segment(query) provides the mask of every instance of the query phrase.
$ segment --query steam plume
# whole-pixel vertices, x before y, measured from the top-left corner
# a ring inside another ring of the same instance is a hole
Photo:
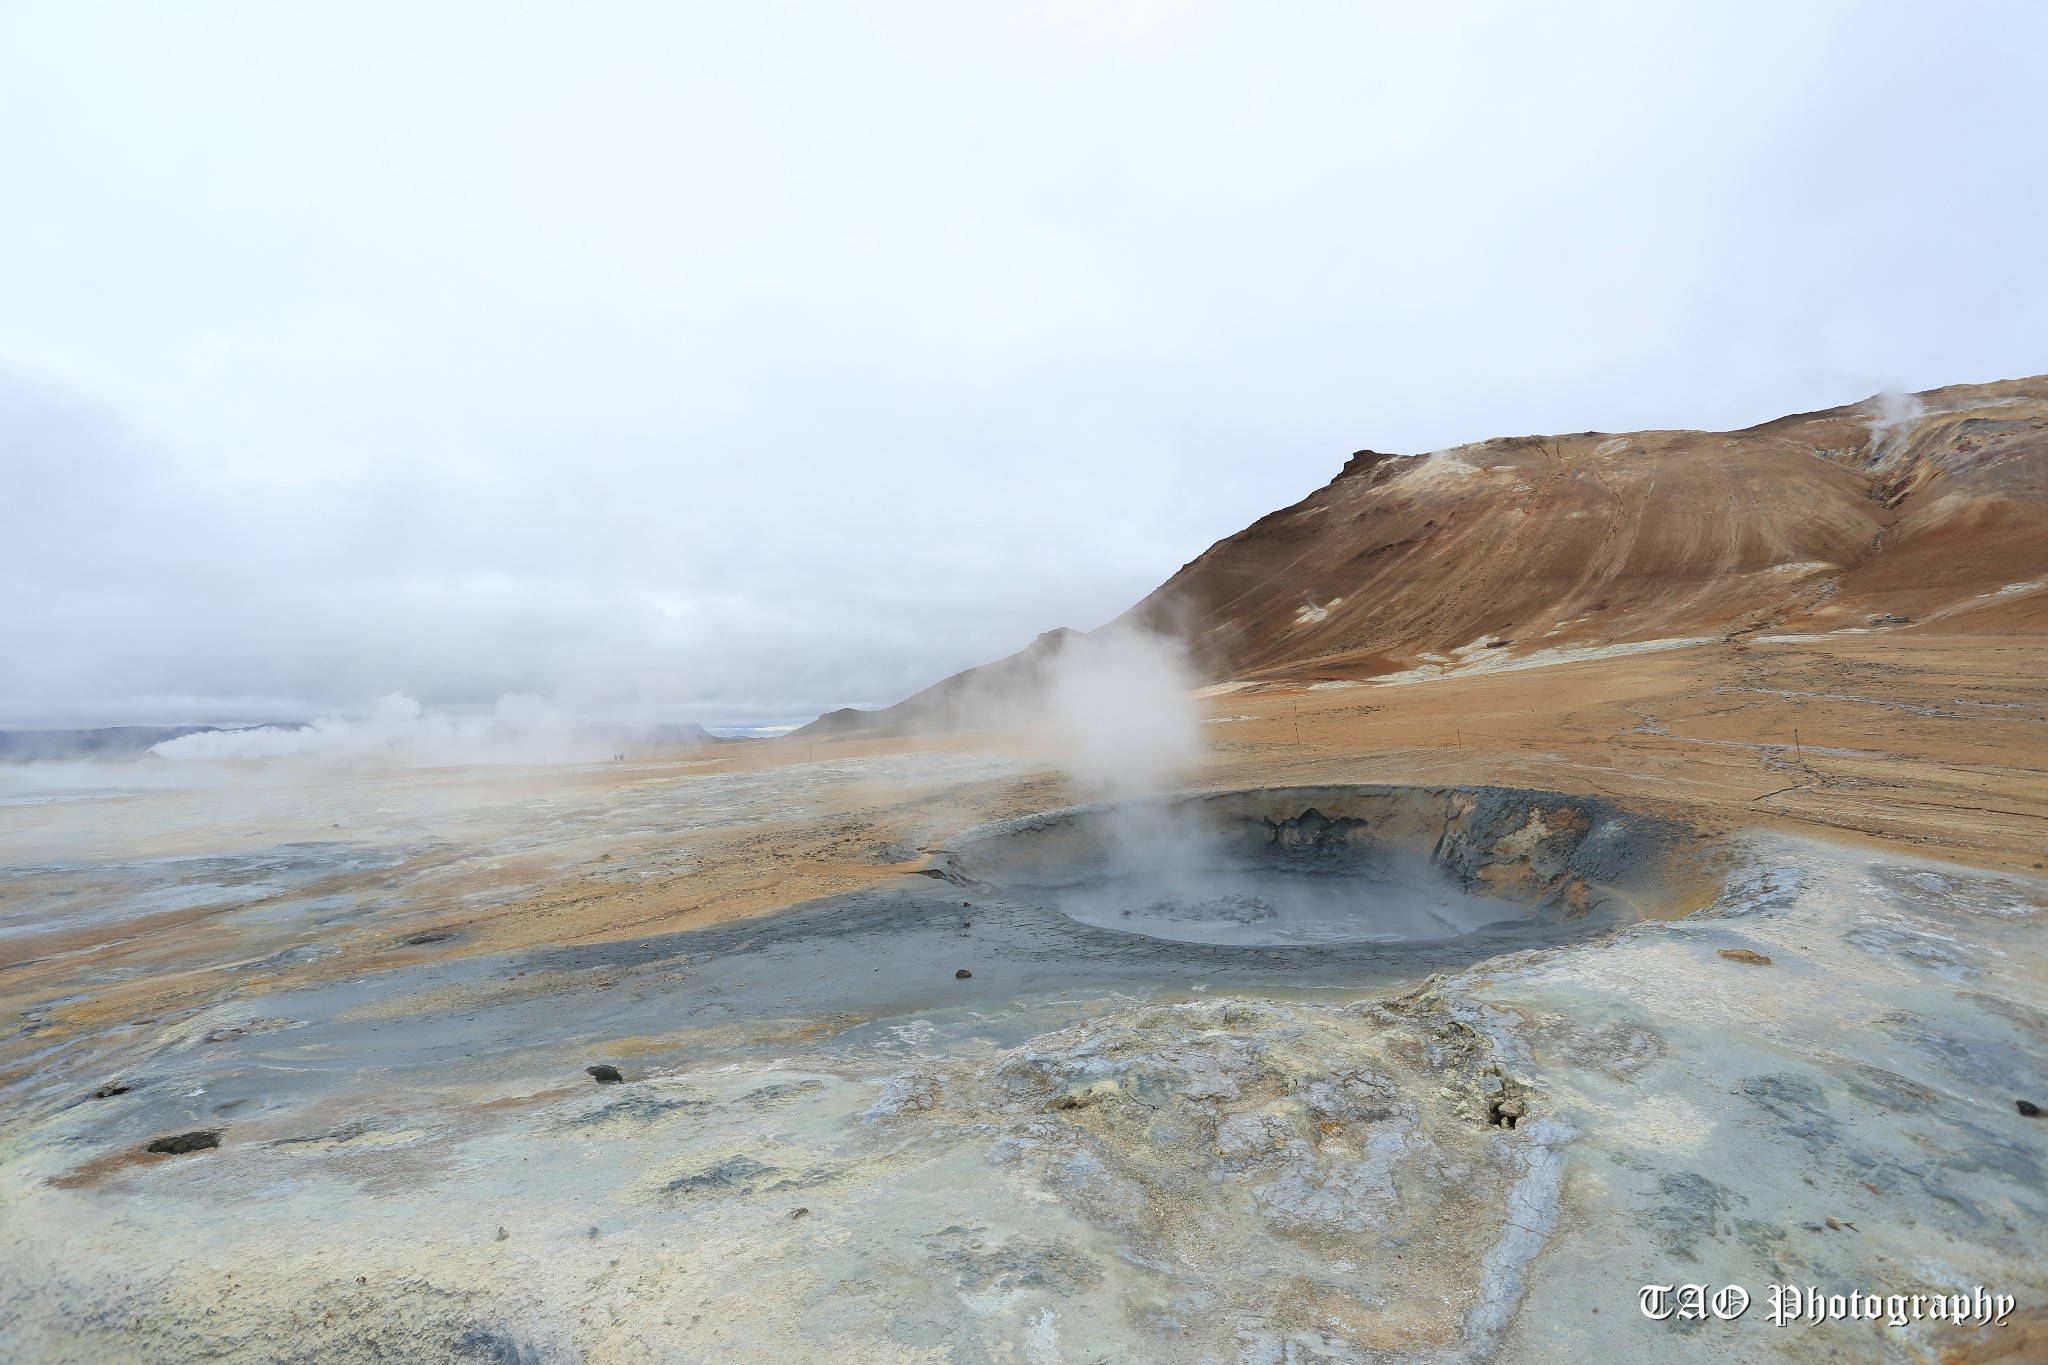
[[[603,742],[578,734],[568,717],[538,696],[502,695],[490,715],[469,717],[428,714],[414,698],[395,693],[382,698],[369,718],[360,722],[328,716],[303,727],[268,727],[189,734],[154,746],[152,753],[173,761],[308,760],[339,764],[415,767],[596,761],[604,756]]]

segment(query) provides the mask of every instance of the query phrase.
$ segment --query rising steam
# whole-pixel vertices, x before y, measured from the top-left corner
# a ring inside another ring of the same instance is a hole
[[[503,695],[489,715],[462,717],[426,713],[418,700],[396,693],[384,697],[365,721],[326,717],[301,727],[263,727],[189,734],[154,746],[152,753],[173,761],[224,762],[258,760],[307,760],[349,766],[439,767],[478,764],[535,764],[592,761],[605,757],[604,741],[580,733],[567,716],[537,696]]]
[[[1071,637],[1051,662],[1046,686],[1044,719],[1059,744],[1063,767],[1080,783],[1117,799],[1156,794],[1172,786],[1201,753],[1202,732],[1194,694],[1196,678],[1181,640],[1136,628],[1113,627],[1088,635]]]
[[[1886,390],[1875,396],[1867,406],[1872,410],[1869,421],[1870,437],[1870,464],[1879,465],[1887,463],[1903,452],[1914,427],[1926,411],[1926,404],[1916,395],[1895,390]]]
[[[1213,832],[1192,815],[1193,807],[1169,799],[1202,754],[1204,736],[1195,691],[1198,680],[1183,640],[1137,627],[1115,625],[1086,636],[1070,636],[1048,669],[1044,722],[1055,740],[1059,761],[1083,798],[1111,802],[1099,825],[1109,880],[1187,894],[1216,861]]]

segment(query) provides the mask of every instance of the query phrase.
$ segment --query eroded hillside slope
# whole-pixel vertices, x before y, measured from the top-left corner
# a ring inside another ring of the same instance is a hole
[[[2048,627],[2048,376],[1885,397],[1729,433],[1682,431],[1502,438],[1410,458],[1360,451],[1326,487],[1215,545],[1132,610],[1126,619],[1170,625],[1190,636],[1206,669],[1219,678],[1382,676],[1512,643],[1516,653],[1662,639],[1940,623],[1944,632],[1992,633]]]

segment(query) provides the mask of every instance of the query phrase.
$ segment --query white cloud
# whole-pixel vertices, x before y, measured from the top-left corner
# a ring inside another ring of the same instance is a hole
[[[148,5],[49,0],[0,8],[0,190],[0,722],[356,715],[393,690],[441,710],[536,692],[579,714],[774,722],[844,703],[881,704],[1050,629],[1105,621],[1211,542],[1325,481],[1351,449],[1431,450],[1506,432],[1746,423],[1873,392],[2038,370],[2048,299],[2028,235],[2044,208],[2043,89],[2028,64],[2048,21],[2036,6],[1979,6],[1942,17],[1893,6],[1543,9],[885,4],[877,6]]]

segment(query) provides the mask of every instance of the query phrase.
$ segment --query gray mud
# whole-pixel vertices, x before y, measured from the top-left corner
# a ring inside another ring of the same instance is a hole
[[[1165,939],[1252,947],[1322,943],[1389,942],[1451,938],[1519,920],[1497,901],[1464,893],[1432,875],[1425,864],[1403,876],[1390,870],[1374,875],[1317,876],[1210,867],[1167,878],[1132,874],[1079,886],[1023,888],[1080,923]]]

